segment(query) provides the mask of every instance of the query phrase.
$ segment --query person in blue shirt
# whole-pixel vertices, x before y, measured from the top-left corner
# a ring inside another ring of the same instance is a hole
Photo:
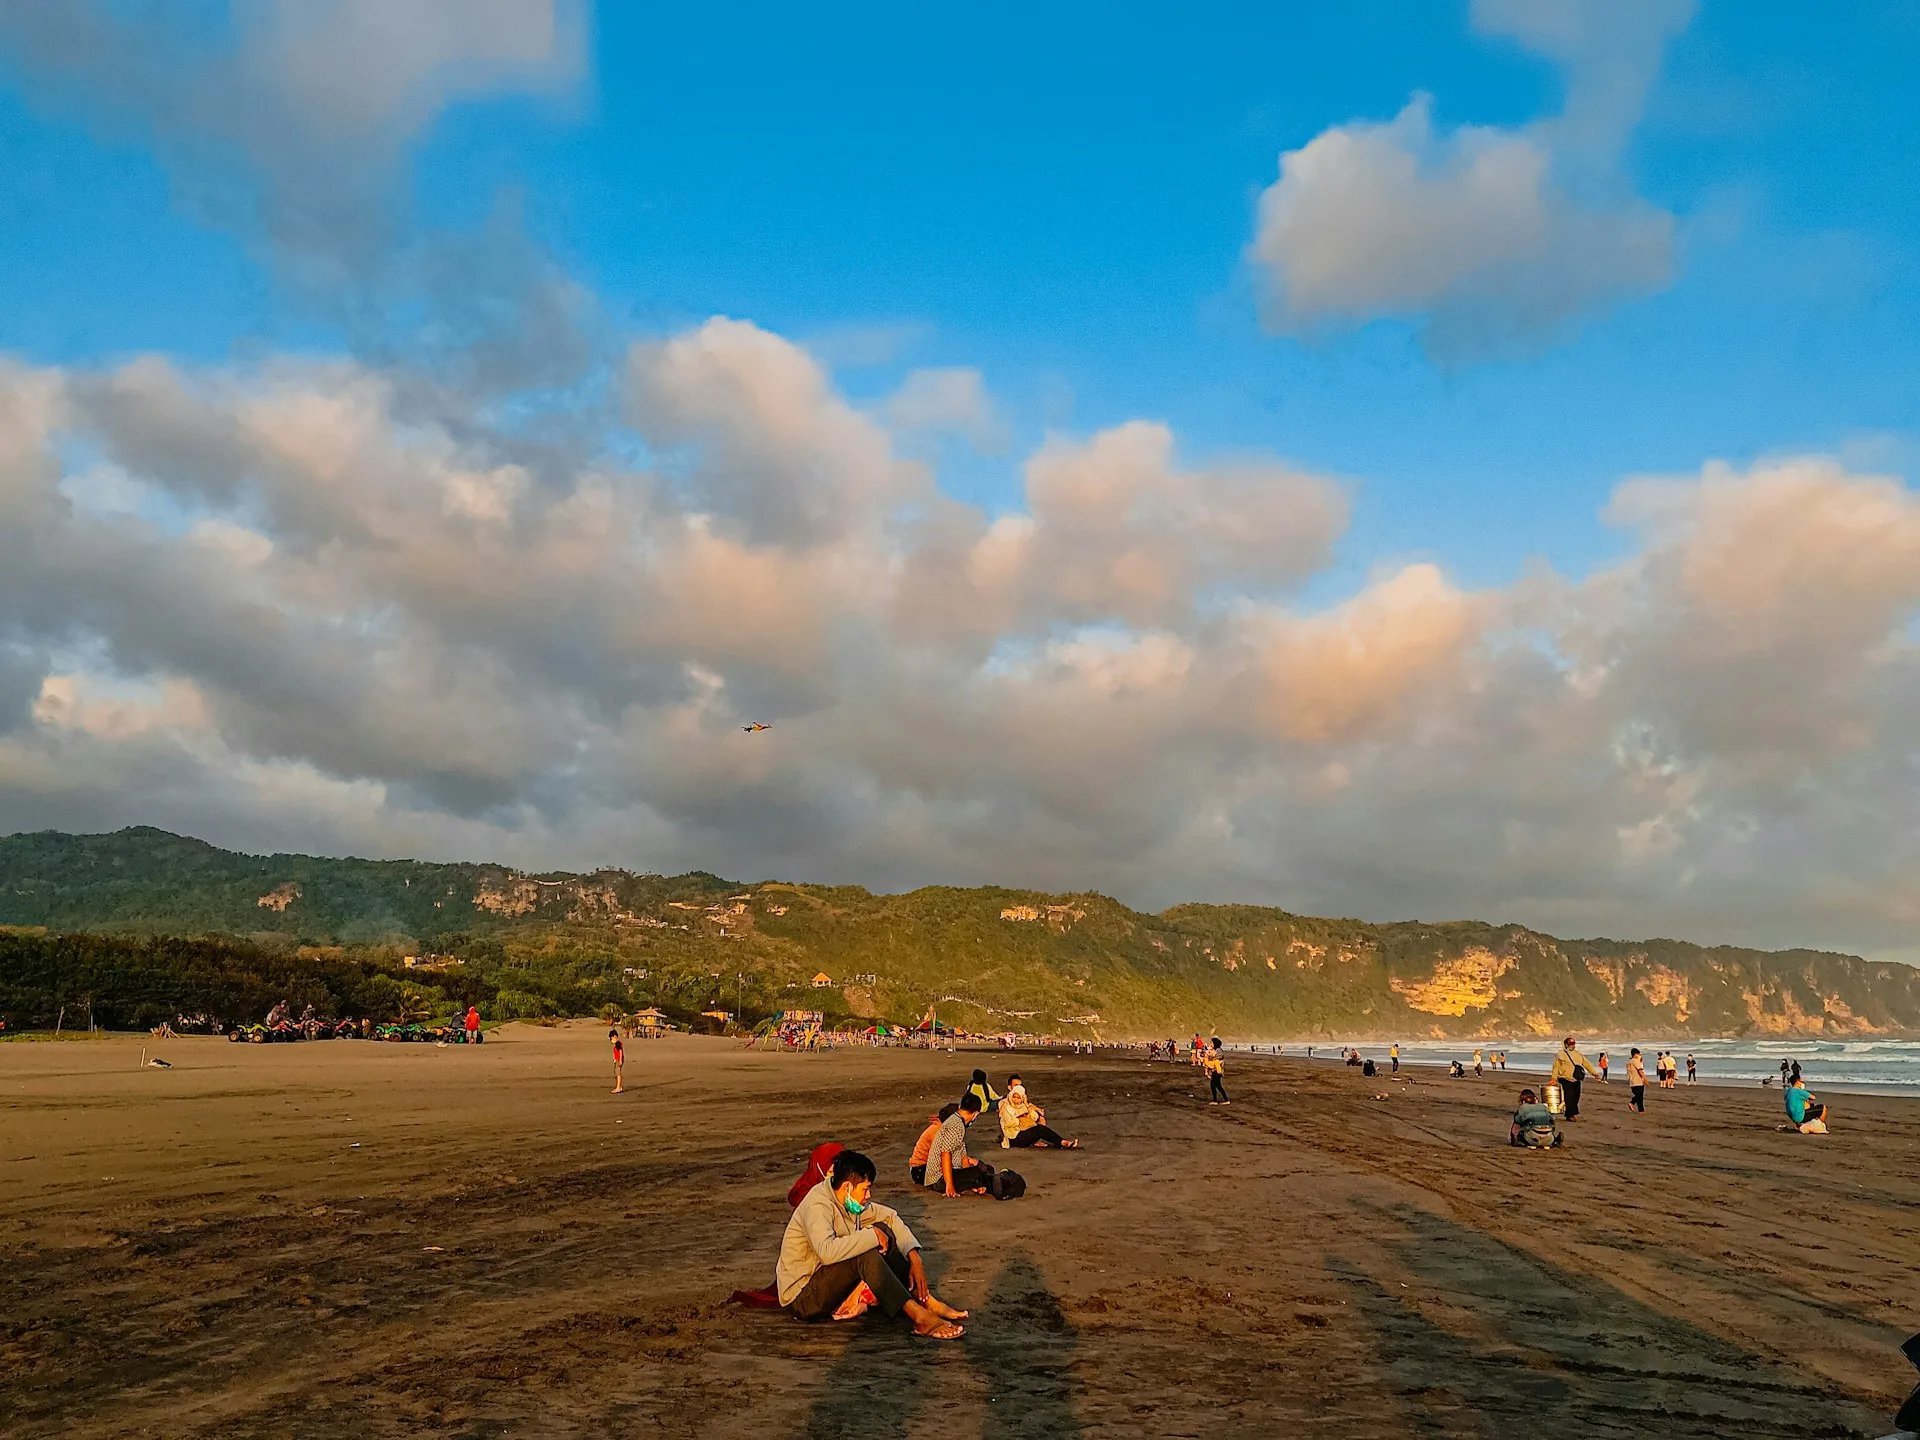
[[[1788,1116],[1796,1128],[1803,1128],[1809,1121],[1818,1120],[1825,1122],[1828,1112],[1828,1106],[1816,1102],[1816,1097],[1806,1089],[1802,1079],[1796,1076],[1785,1092],[1785,1100]]]
[[[1529,1088],[1520,1092],[1519,1103],[1510,1127],[1510,1146],[1529,1148],[1553,1148],[1561,1145],[1562,1139],[1549,1108],[1544,1104],[1539,1102],[1533,1090]]]

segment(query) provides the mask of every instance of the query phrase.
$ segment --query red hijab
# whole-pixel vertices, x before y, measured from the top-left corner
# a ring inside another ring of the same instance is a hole
[[[815,1185],[830,1175],[834,1160],[846,1147],[837,1142],[828,1142],[818,1146],[813,1150],[805,1171],[788,1192],[790,1208],[796,1208]]]

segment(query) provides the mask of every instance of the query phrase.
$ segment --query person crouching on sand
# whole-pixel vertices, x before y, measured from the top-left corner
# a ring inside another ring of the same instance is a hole
[[[915,1185],[924,1185],[927,1166],[933,1143],[942,1126],[959,1108],[957,1104],[950,1103],[928,1118],[927,1125],[918,1138],[910,1159],[910,1178]]]
[[[966,1150],[966,1130],[980,1114],[981,1102],[971,1091],[960,1099],[956,1112],[944,1121],[931,1142],[923,1186],[942,1191],[949,1199],[964,1194],[985,1194],[990,1192],[993,1175],[991,1168],[973,1160]]]
[[[1575,1037],[1570,1035],[1564,1038],[1562,1050],[1555,1055],[1550,1080],[1560,1085],[1564,1101],[1564,1118],[1570,1122],[1578,1117],[1581,1085],[1585,1075],[1596,1068],[1576,1048]]]
[[[1532,1088],[1520,1091],[1519,1104],[1510,1126],[1510,1146],[1526,1148],[1553,1148],[1562,1145],[1562,1137],[1558,1131],[1549,1107],[1540,1102]]]
[[[862,1313],[870,1303],[890,1319],[905,1315],[917,1334],[938,1339],[955,1339],[964,1332],[954,1321],[967,1315],[934,1298],[928,1285],[917,1239],[896,1211],[871,1199],[876,1170],[869,1158],[849,1149],[835,1156],[830,1174],[810,1190],[793,1213],[784,1232],[776,1269],[776,1291],[780,1304],[798,1319],[809,1321]]]
[[[1000,1103],[998,1112],[1003,1148],[1079,1148],[1079,1140],[1064,1138],[1045,1123],[1045,1112],[1030,1100],[1019,1075],[1010,1075],[1008,1094]]]
[[[1825,1104],[1815,1103],[1816,1096],[1805,1088],[1804,1080],[1796,1075],[1786,1089],[1784,1097],[1789,1119],[1801,1133],[1826,1133],[1826,1123],[1829,1112]],[[1820,1129],[1810,1131],[1809,1126],[1818,1122]]]

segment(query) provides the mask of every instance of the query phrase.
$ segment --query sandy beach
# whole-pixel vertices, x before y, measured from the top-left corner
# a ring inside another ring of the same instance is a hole
[[[1518,1075],[1451,1081],[1433,1070],[1371,1080],[1335,1066],[1239,1058],[1228,1071],[1233,1106],[1208,1109],[1196,1070],[1131,1058],[856,1051],[793,1057],[688,1037],[631,1045],[626,1095],[611,1095],[603,1029],[509,1026],[479,1050],[353,1043],[242,1047],[204,1038],[163,1042],[172,1071],[138,1068],[142,1038],[0,1045],[0,1409],[9,1436],[1193,1435],[1878,1437],[1915,1377],[1895,1348],[1920,1322],[1910,1287],[1920,1255],[1920,1107],[1901,1097],[1845,1096],[1824,1140],[1779,1131],[1778,1093],[1726,1087],[1651,1093],[1645,1117],[1628,1113],[1624,1085],[1594,1086],[1562,1152],[1518,1153],[1504,1143]],[[937,1345],[875,1323],[810,1325],[725,1304],[731,1290],[768,1283],[792,1178],[824,1138],[867,1150],[882,1164],[882,1190],[922,1235],[941,1293],[974,1311],[964,1340]],[[999,1081],[1011,1062],[1083,1154],[1006,1154],[980,1134],[977,1154],[1021,1169],[1033,1188],[1017,1203],[921,1197],[906,1184],[905,1159],[922,1118],[981,1064]]]

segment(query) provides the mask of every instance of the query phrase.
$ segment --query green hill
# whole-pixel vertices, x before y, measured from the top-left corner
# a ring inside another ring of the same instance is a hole
[[[219,935],[282,966],[351,966],[400,976],[410,955],[437,967],[432,985],[493,1000],[501,1012],[542,1013],[601,1003],[656,1003],[686,1014],[716,1005],[751,1016],[795,1006],[914,1022],[935,1004],[942,1020],[972,1029],[1129,1038],[1207,1030],[1238,1037],[1469,1037],[1604,1030],[1669,1035],[1920,1034],[1920,970],[1819,951],[1764,952],[1663,941],[1560,940],[1519,927],[1466,922],[1377,924],[1305,917],[1263,907],[1186,905],[1147,915],[1098,894],[1059,896],[987,887],[876,895],[856,887],[731,882],[712,875],[528,874],[495,865],[243,855],[140,827],[106,835],[24,834],[0,839],[0,925],[126,938]],[[0,994],[34,1010],[10,966],[49,965],[47,940],[18,936],[0,951]],[[164,984],[148,976],[142,1004],[169,1004]]]

